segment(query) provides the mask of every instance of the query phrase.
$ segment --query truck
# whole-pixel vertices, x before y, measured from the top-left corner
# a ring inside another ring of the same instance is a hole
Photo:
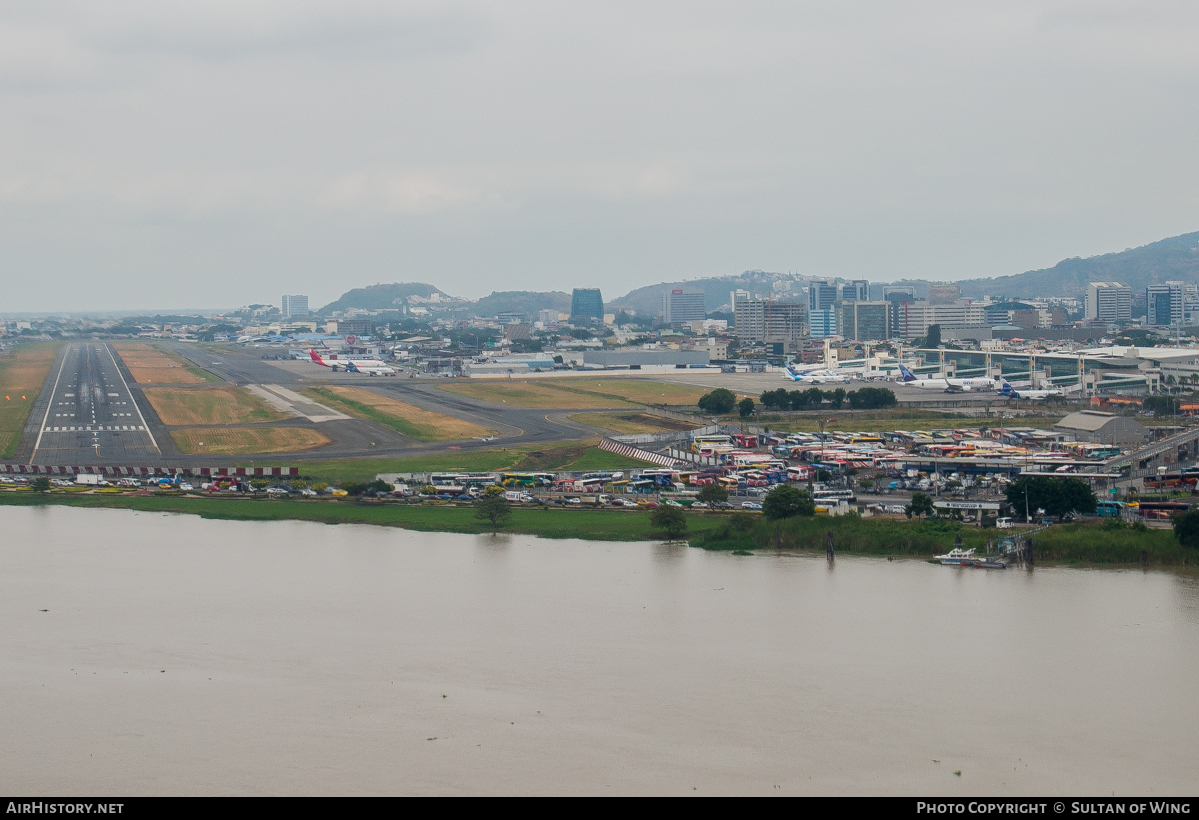
[[[98,474],[93,474],[81,473],[76,475],[75,480],[75,484],[85,486],[107,486],[107,482]]]

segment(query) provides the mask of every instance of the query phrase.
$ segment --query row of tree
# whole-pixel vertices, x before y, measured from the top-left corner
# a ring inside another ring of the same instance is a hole
[[[866,387],[848,392],[841,388],[824,392],[815,386],[804,390],[787,390],[783,388],[763,392],[759,398],[764,407],[781,410],[801,410],[820,407],[827,402],[835,409],[839,409],[847,402],[852,409],[878,409],[896,406],[897,402],[894,392],[886,388]]]

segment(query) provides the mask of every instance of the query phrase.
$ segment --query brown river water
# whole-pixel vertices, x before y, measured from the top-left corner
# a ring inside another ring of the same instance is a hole
[[[190,516],[48,508],[0,508],[0,790],[28,794],[888,794],[914,795],[1193,794],[1199,784],[1199,576],[1179,572],[1062,569],[961,570],[916,561],[762,553],[741,557],[672,545],[417,533],[369,526],[209,521]]]

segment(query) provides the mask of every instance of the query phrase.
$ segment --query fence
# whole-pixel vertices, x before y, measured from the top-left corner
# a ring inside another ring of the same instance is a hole
[[[296,476],[300,475],[298,467],[176,467],[154,466],[100,466],[22,465],[0,464],[0,473],[35,475],[68,475],[93,474],[119,476],[184,475],[208,477],[213,476],[236,476],[267,477]]]

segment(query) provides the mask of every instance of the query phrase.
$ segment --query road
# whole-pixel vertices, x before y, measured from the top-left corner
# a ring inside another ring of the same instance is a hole
[[[22,450],[29,448],[27,462],[48,465],[145,465],[158,463],[163,455],[160,446],[109,345],[98,342],[66,344],[49,375],[27,425]]]

